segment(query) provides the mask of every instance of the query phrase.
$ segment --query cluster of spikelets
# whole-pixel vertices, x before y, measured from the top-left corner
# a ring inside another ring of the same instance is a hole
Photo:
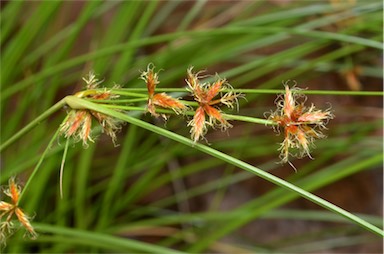
[[[289,162],[289,157],[292,156],[300,158],[308,155],[311,159],[310,148],[313,144],[315,139],[319,139],[327,137],[322,132],[329,120],[334,117],[329,109],[324,111],[316,109],[312,103],[310,107],[305,106],[306,97],[300,93],[300,89],[294,87],[290,89],[287,81],[284,85],[285,89],[284,95],[279,97],[276,102],[277,110],[270,113],[268,119],[278,124],[274,129],[278,132],[283,131],[284,135],[284,139],[280,147],[280,158],[283,163]]]
[[[140,78],[145,81],[148,93],[147,110],[152,116],[167,119],[167,115],[163,113],[159,114],[157,108],[169,109],[174,111],[176,115],[184,115],[188,112],[194,111],[193,116],[186,124],[190,127],[191,139],[195,142],[203,139],[209,128],[225,130],[232,127],[220,107],[225,106],[231,109],[238,104],[238,99],[245,96],[236,92],[226,80],[216,75],[216,79],[213,83],[202,82],[202,71],[194,73],[192,67],[187,70],[186,84],[189,91],[197,104],[196,110],[184,102],[165,93],[156,93],[156,87],[160,83],[158,74],[153,65],[149,64],[146,70],[142,72]],[[329,119],[333,119],[333,114],[329,110],[317,110],[313,104],[309,107],[304,105],[306,98],[297,87],[289,88],[288,81],[284,85],[285,90],[284,94],[279,96],[276,102],[277,109],[269,114],[268,119],[277,132],[283,131],[284,139],[280,148],[280,158],[283,163],[289,162],[289,156],[301,158],[307,155],[311,158],[310,151],[315,139],[325,138],[322,132]],[[116,141],[116,134],[121,128],[122,122],[112,117],[92,110],[82,109],[71,109],[66,119],[61,126],[60,130],[66,138],[72,137],[76,141],[82,140],[84,145],[89,141],[94,142],[91,136],[92,118],[97,120],[105,133],[111,137],[115,145]],[[99,102],[116,99],[120,96],[106,89],[102,90],[97,89],[100,82],[91,71],[88,78],[82,78],[86,83],[86,90],[76,93],[75,96]]]
[[[207,131],[207,126],[214,128],[218,127],[222,130],[226,130],[232,126],[225,118],[219,107],[221,105],[225,105],[230,108],[233,108],[233,106],[242,95],[234,92],[232,87],[228,84],[226,80],[219,77],[218,76],[216,81],[212,83],[202,83],[199,76],[201,72],[194,73],[192,67],[187,70],[187,77],[186,82],[189,90],[198,104],[198,106],[194,114],[193,119],[189,121],[187,125],[191,127],[191,137],[194,142],[204,138]],[[142,72],[141,78],[146,82],[148,93],[148,98],[147,109],[153,116],[157,117],[160,115],[156,113],[156,106],[167,109],[171,109],[177,114],[183,114],[191,108],[184,104],[180,100],[173,98],[165,93],[159,93],[155,94],[155,89],[157,84],[161,82],[158,81],[158,73],[154,72],[154,68],[153,65],[149,65],[146,71]],[[165,115],[161,116],[166,119]]]
[[[176,115],[184,115],[188,112],[193,112],[193,118],[187,121],[187,126],[191,127],[191,139],[195,142],[203,139],[209,127],[225,130],[233,126],[228,121],[219,106],[226,106],[232,109],[236,103],[238,107],[238,99],[245,95],[235,92],[228,82],[216,75],[216,80],[211,83],[201,81],[201,72],[194,72],[192,67],[188,69],[186,81],[187,89],[193,97],[196,110],[184,102],[165,93],[156,93],[156,86],[160,83],[158,73],[154,72],[154,67],[151,63],[141,75],[146,84],[148,92],[147,110],[152,116],[167,119],[166,114],[158,114],[157,108],[169,109],[174,111]],[[281,162],[291,164],[289,160],[290,156],[301,158],[308,155],[311,159],[310,149],[313,145],[314,140],[326,137],[322,132],[329,120],[334,117],[328,108],[324,111],[316,109],[312,103],[309,107],[304,105],[306,98],[297,87],[290,88],[287,81],[284,85],[285,91],[276,101],[277,109],[269,113],[268,119],[276,131],[284,133],[284,139],[279,149]],[[117,137],[116,133],[121,130],[122,121],[93,110],[83,109],[70,109],[66,118],[60,126],[60,131],[65,138],[72,138],[76,141],[82,141],[86,147],[88,141],[94,142],[91,136],[93,117],[100,124],[102,131],[111,137],[115,145]],[[24,228],[31,238],[36,238],[37,235],[32,226],[29,218],[18,205],[21,189],[11,177],[8,187],[3,190],[5,195],[1,196],[0,207],[0,242],[5,243],[5,239],[14,232],[16,225],[14,221],[14,216]],[[120,97],[111,90],[97,88],[101,83],[91,71],[87,78],[83,78],[86,84],[86,90],[79,92],[74,95],[80,98],[89,99],[95,102],[102,102]],[[3,196],[10,197],[10,202],[3,201]],[[116,85],[113,89],[119,89]]]
[[[21,192],[21,187],[15,183],[14,178],[10,178],[8,187],[3,189],[4,199],[6,195],[10,202],[3,201],[3,195],[1,195],[0,208],[0,241],[1,245],[5,245],[7,237],[11,235],[18,229],[20,224],[26,231],[26,235],[32,239],[36,239],[37,235],[35,231],[30,222],[30,218],[25,213],[18,205]]]
[[[158,77],[158,73],[154,72],[155,67],[151,64],[149,64],[146,71],[143,71],[140,78],[146,82],[148,92],[148,96],[147,109],[150,114],[155,117],[159,117],[160,115],[166,120],[168,115],[156,113],[156,106],[159,106],[163,108],[171,109],[177,114],[181,114],[185,113],[188,108],[187,106],[177,99],[173,98],[165,93],[155,93],[156,86],[160,83]]]
[[[116,139],[117,141],[116,133],[121,130],[122,122],[112,117],[92,110],[82,109],[71,109],[68,114],[66,121],[63,122],[60,128],[60,132],[64,134],[65,138],[72,138],[76,141],[82,140],[84,146],[87,146],[88,141],[94,142],[91,136],[92,124],[92,116],[96,119],[102,128],[102,131],[111,137],[114,144],[116,145]],[[90,72],[87,78],[83,78],[86,84],[86,88],[87,90],[76,93],[75,96],[99,101],[117,99],[119,95],[114,94],[109,90],[105,89],[101,92],[96,88],[103,82],[98,80],[93,72]],[[118,85],[113,88],[118,88]]]

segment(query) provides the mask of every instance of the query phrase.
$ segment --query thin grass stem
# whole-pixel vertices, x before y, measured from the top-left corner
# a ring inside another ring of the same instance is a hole
[[[295,91],[298,93],[314,95],[328,95],[351,96],[384,96],[384,91],[350,91],[334,90],[336,91],[330,90],[308,90],[302,89]],[[251,94],[279,94],[284,93],[284,89],[223,89],[222,92],[230,92],[230,91],[238,93]],[[189,92],[186,88],[156,88],[157,92]],[[122,88],[121,91],[144,92],[148,91],[144,88]],[[125,92],[121,92],[113,90],[113,92],[117,94],[124,95]]]
[[[6,141],[0,145],[0,152],[19,139],[39,124],[39,123],[47,118],[54,113],[62,108],[65,104],[65,101],[66,100],[62,99],[39,116],[36,118],[26,126],[19,131]]]
[[[56,141],[58,136],[60,132],[60,129],[58,128],[54,135],[52,137],[48,145],[42,154],[37,164],[33,170],[31,175],[29,177],[22,191],[21,191],[19,199],[17,205],[21,202],[20,201],[28,189],[32,181],[32,180],[37,173],[42,163],[48,152],[51,148],[52,144]]]

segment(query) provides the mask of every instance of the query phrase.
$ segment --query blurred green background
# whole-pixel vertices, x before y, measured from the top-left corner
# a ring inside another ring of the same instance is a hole
[[[383,13],[382,1],[305,1],[272,0],[268,1],[1,1],[1,142],[5,141],[63,97],[83,89],[82,77],[92,68],[108,88],[117,83],[126,88],[142,88],[146,85],[138,78],[149,62],[161,69],[159,87],[185,87],[186,69],[190,66],[227,78],[234,88],[283,89],[282,81],[296,80],[298,86],[309,90],[382,91],[383,73],[382,43]],[[16,253],[40,252],[44,253],[137,252],[168,253],[171,249],[186,252],[231,253],[269,252],[308,253],[382,253],[382,239],[303,199],[251,174],[190,148],[131,125],[125,125],[118,138],[119,147],[114,147],[108,136],[100,134],[95,143],[84,149],[81,144],[70,144],[64,175],[64,199],[59,196],[59,170],[65,141],[59,138],[50,150],[21,205],[26,212],[34,217],[34,224],[40,236],[33,241],[24,238],[22,229],[9,239],[5,252]],[[331,107],[336,117],[328,124],[327,139],[317,141],[312,159],[292,160],[298,170],[298,174],[288,165],[277,164],[279,143],[283,139],[266,126],[232,121],[234,127],[226,132],[210,130],[207,136],[210,146],[247,162],[308,190],[382,228],[382,151],[382,96],[374,96],[326,95],[309,95],[307,104],[313,103],[322,110]],[[64,108],[1,153],[1,184],[6,185],[9,177],[16,176],[24,184],[66,114]],[[249,94],[240,103],[239,114],[262,118],[264,113],[274,109],[275,94]],[[185,119],[171,117],[166,125],[147,114],[133,113],[137,117],[185,136],[190,136]]]

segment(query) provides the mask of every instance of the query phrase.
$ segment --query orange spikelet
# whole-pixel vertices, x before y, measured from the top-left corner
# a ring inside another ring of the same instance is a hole
[[[217,123],[215,122],[219,122],[221,128],[225,129],[232,126],[228,123],[228,121],[224,119],[221,112],[217,109],[213,107],[208,105],[204,105],[204,109],[207,114],[209,117],[209,123],[214,126]]]
[[[10,198],[11,196],[12,202],[13,204],[17,204],[19,199],[20,192],[20,188],[15,184],[15,182],[14,178],[10,178],[9,183],[9,193],[8,191]]]
[[[66,138],[73,137],[75,141],[82,140],[84,145],[86,146],[88,140],[92,142],[94,142],[91,137],[92,117],[90,111],[86,110],[72,110],[69,112],[69,116],[66,121],[62,123],[60,130],[60,132],[64,134]]]
[[[196,142],[204,135],[206,131],[205,118],[205,112],[203,108],[202,107],[198,107],[195,113],[193,118],[188,124],[188,126],[192,126],[191,131],[191,137],[194,142]]]
[[[206,93],[205,99],[208,103],[209,102],[215,97],[216,97],[222,88],[222,86],[225,81],[224,79],[219,79],[213,84],[209,87]]]
[[[158,75],[155,71],[154,73],[154,68],[155,68],[153,64],[148,64],[147,69],[147,70],[142,72],[140,78],[146,82],[147,89],[148,93],[148,97],[151,99],[154,96],[155,92],[156,85],[160,83],[158,80]]]
[[[19,208],[18,207],[15,209],[15,213],[17,217],[20,222],[24,227],[29,232],[31,239],[35,239],[37,238],[37,234],[34,229],[30,223],[28,216]]]
[[[122,122],[114,118],[92,110],[82,109],[72,109],[68,114],[68,118],[62,124],[59,131],[67,138],[73,137],[76,142],[82,140],[85,147],[88,141],[94,142],[91,136],[92,124],[92,116],[94,116],[102,127],[102,131],[111,137],[114,145],[116,140],[116,132],[120,130]],[[119,97],[119,95],[115,94],[110,90],[105,89],[101,91],[96,87],[103,82],[98,80],[92,71],[87,75],[89,76],[82,79],[86,82],[86,87],[88,90],[77,92],[74,96],[81,98],[87,98],[101,101],[114,99]],[[113,85],[115,89],[119,87],[118,85]]]
[[[288,85],[285,85],[285,91],[284,104],[283,111],[285,116],[290,117],[291,117],[292,112],[293,112],[295,107],[295,103],[294,98],[292,94],[292,91],[290,90]]]
[[[84,117],[84,116],[86,113],[86,111],[84,110],[80,110],[76,111],[71,111],[68,121],[68,123],[70,123],[68,127],[68,131],[66,132],[66,136],[68,137],[73,135],[79,128],[83,121]]]
[[[91,114],[87,113],[84,117],[83,124],[81,132],[82,133],[81,136],[84,145],[87,145],[87,140],[89,140],[93,142],[90,135],[91,131],[92,123],[92,118]]]
[[[313,124],[315,123],[323,126],[324,122],[325,124],[329,119],[333,118],[333,116],[331,112],[327,111],[316,110],[313,104],[311,106],[306,113],[304,113],[300,116],[298,117],[298,121],[301,122],[307,122]]]
[[[196,111],[194,119],[188,124],[192,126],[191,132],[192,134],[192,138],[195,142],[200,139],[200,136],[205,134],[206,130],[206,127],[200,127],[201,130],[205,129],[205,132],[201,132],[201,135],[196,138],[196,135],[193,133],[197,133],[195,127],[190,123],[195,123],[195,118],[200,117],[203,109],[209,118],[208,122],[204,121],[201,121],[201,124],[209,124],[214,128],[218,126],[223,130],[232,127],[224,117],[220,110],[218,105],[223,104],[232,109],[235,102],[237,105],[237,98],[243,95],[238,94],[231,90],[233,88],[228,84],[227,84],[225,79],[218,78],[218,80],[212,84],[207,83],[201,84],[198,79],[198,73],[192,73],[192,67],[187,70],[187,77],[186,81],[190,91],[193,95],[196,102],[198,102],[199,106]],[[219,93],[225,89],[229,89],[229,91],[223,95]],[[213,99],[218,96],[220,98]]]
[[[19,200],[21,191],[21,188],[16,184],[14,179],[12,177],[9,181],[9,187],[3,191],[5,195],[9,196],[12,202],[10,203],[4,201],[0,201],[0,243],[6,244],[5,243],[7,236],[11,235],[15,229],[16,225],[12,221],[14,214],[22,226],[26,229],[32,239],[36,239],[37,235],[28,217],[22,210],[18,205]],[[4,222],[2,220],[5,215],[7,215]]]
[[[184,112],[187,108],[183,103],[176,99],[164,93],[155,94],[156,85],[160,83],[158,79],[158,74],[154,71],[154,67],[152,63],[147,66],[147,71],[142,72],[141,77],[146,83],[148,92],[148,97],[147,108],[148,112],[150,112],[152,116],[158,117],[160,115],[156,113],[156,106],[164,108],[172,109],[176,114],[180,114]],[[164,119],[168,118],[164,115],[162,115]]]
[[[165,93],[161,93],[159,94],[155,94],[152,99],[153,104],[164,108],[168,108],[174,110],[176,114],[179,114],[185,111],[186,110],[186,106],[178,100],[170,96]]]

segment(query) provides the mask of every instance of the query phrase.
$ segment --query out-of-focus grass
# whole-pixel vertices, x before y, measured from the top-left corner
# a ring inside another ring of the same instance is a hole
[[[2,5],[1,14],[1,141],[5,141],[60,99],[83,88],[81,78],[91,68],[111,87],[116,82],[127,88],[143,88],[144,84],[137,77],[150,61],[162,70],[160,87],[183,88],[186,69],[192,65],[227,78],[234,88],[282,88],[282,80],[293,79],[309,90],[381,90],[382,68],[380,64],[382,31],[382,2],[375,1],[338,4],[321,1],[299,1],[282,5],[262,1],[216,2],[139,1],[37,2],[11,1]],[[85,150],[80,144],[70,144],[64,174],[64,198],[60,200],[58,174],[65,141],[58,139],[48,152],[21,205],[29,214],[33,214],[40,237],[34,241],[24,240],[22,229],[9,239],[6,250],[10,252],[167,252],[171,249],[191,252],[278,251],[301,252],[333,251],[340,247],[358,252],[380,252],[381,238],[348,223],[336,223],[332,213],[317,211],[317,207],[292,202],[298,195],[274,187],[250,174],[211,157],[133,125],[127,125],[119,136],[119,147],[115,148],[110,140],[102,135]],[[310,99],[326,108],[330,102],[336,118],[329,124],[328,139],[317,142],[313,160],[306,159],[293,161],[299,171],[296,175],[290,166],[276,164],[279,138],[265,126],[233,122],[235,126],[226,133],[211,130],[207,137],[212,147],[279,176],[306,190],[315,191],[321,188],[334,191],[320,195],[345,209],[374,215],[370,221],[381,228],[381,181],[371,184],[370,198],[375,205],[368,205],[362,192],[368,185],[359,181],[349,197],[338,191],[340,184],[357,179],[381,179],[382,147],[381,98],[374,96],[310,95]],[[1,184],[5,184],[10,176],[16,175],[24,183],[66,114],[64,110],[45,121],[2,152]],[[247,100],[240,100],[240,114],[256,117],[273,108],[274,96],[263,94],[247,94]],[[171,118],[167,125],[153,121],[149,115],[132,114],[182,135],[190,136],[184,120]],[[291,232],[270,230],[275,225],[285,225]],[[360,200],[361,207],[342,200]]]

